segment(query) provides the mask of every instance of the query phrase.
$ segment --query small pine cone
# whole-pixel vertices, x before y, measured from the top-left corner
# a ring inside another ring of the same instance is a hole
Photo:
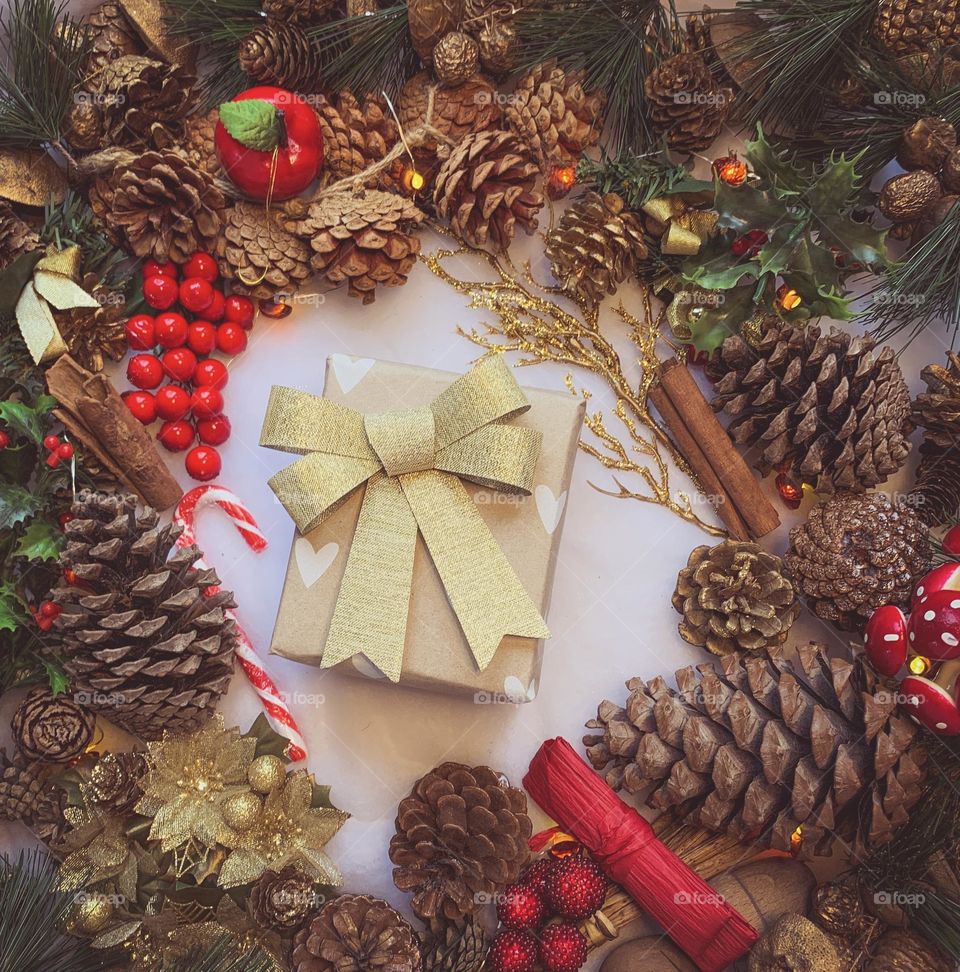
[[[80,151],[90,151],[100,147],[104,139],[105,133],[103,112],[100,107],[87,98],[81,98],[73,103],[67,114],[64,124],[64,137],[73,149]]]
[[[350,295],[361,299],[365,305],[374,302],[376,286],[399,286],[405,283],[420,250],[420,241],[412,232],[425,217],[412,201],[398,195],[378,190],[367,190],[362,193],[336,193],[324,196],[310,206],[305,217],[296,222],[288,223],[286,227],[309,243],[313,250],[312,266],[335,286],[347,282]]]
[[[261,7],[262,11],[271,22],[278,22],[300,26],[311,26],[326,21],[336,4],[336,0],[262,0]]]
[[[475,916],[462,923],[443,923],[436,931],[421,936],[422,972],[478,972],[483,964],[487,949],[487,940],[482,921]]]
[[[497,17],[489,17],[476,35],[479,53],[480,63],[483,70],[497,77],[501,77],[513,70],[517,58],[518,44],[515,28],[510,21]]]
[[[330,901],[299,930],[294,938],[291,958],[293,972],[418,972],[421,963],[419,947],[412,928],[398,912],[381,899],[364,895],[343,894]]]
[[[928,939],[915,932],[905,928],[891,928],[882,935],[865,967],[865,972],[953,972],[955,965]]]
[[[12,759],[8,758],[5,750],[0,749],[0,818],[25,823],[41,841],[49,845],[57,842],[68,826],[63,812],[67,803],[67,792],[52,783],[50,778],[59,769],[54,764],[29,760],[18,752]]]
[[[64,695],[54,697],[47,688],[36,688],[27,695],[14,713],[12,724],[14,741],[18,749],[27,759],[57,763],[69,762],[83,753],[93,738],[95,718],[91,711],[68,696]]]
[[[879,484],[901,468],[910,449],[907,437],[912,430],[909,391],[893,350],[887,346],[877,352],[873,339],[836,331],[824,334],[818,326],[787,326],[768,328],[755,348],[736,335],[728,337],[707,369],[716,386],[712,406],[733,416],[728,431],[737,446],[761,449],[755,465],[765,475],[775,469],[787,471],[798,481],[813,483],[819,491],[862,490]]]
[[[221,175],[222,169],[216,154],[215,145],[215,132],[219,117],[218,109],[214,108],[207,112],[192,115],[184,122],[182,139],[179,144],[180,149],[193,167],[211,177]]]
[[[840,493],[812,508],[805,523],[790,529],[790,548],[786,560],[797,588],[817,615],[844,630],[859,630],[878,607],[886,604],[907,605],[915,582],[930,566],[930,554],[926,526],[916,511],[907,505],[896,505],[883,493]]]
[[[879,0],[872,29],[873,35],[883,48],[895,57],[912,54],[949,49],[960,42],[960,2],[956,0]]]
[[[221,226],[221,214],[225,204],[224,197],[207,174],[196,169],[176,151],[149,151],[95,181],[89,193],[89,202],[95,214],[104,225],[113,242],[139,257],[151,257],[161,262],[172,260],[180,265],[198,250],[211,251],[215,249]]]
[[[551,165],[568,165],[577,160],[584,150],[598,141],[602,124],[602,111],[605,99],[601,93],[587,94],[584,90],[585,71],[566,72],[553,61],[548,61],[533,68],[521,78],[505,110],[505,117],[509,126],[534,153],[543,172]]]
[[[0,270],[4,269],[23,253],[36,249],[40,244],[36,232],[16,214],[6,202],[0,201]]]
[[[920,372],[927,389],[916,398],[912,406],[914,423],[923,430],[919,464],[916,473],[916,485],[911,495],[917,499],[916,506],[918,514],[930,525],[935,527],[952,521],[960,508],[960,355],[948,351],[946,366],[928,365]]]
[[[680,571],[672,602],[675,609],[684,616],[678,631],[688,643],[703,647],[718,655],[725,655],[740,649],[755,651],[783,644],[800,611],[793,586],[786,576],[783,561],[755,543],[727,540],[713,547],[702,545],[691,551],[687,566]]]
[[[463,18],[464,0],[407,0],[408,27],[413,46],[417,54],[426,65],[431,63],[434,49],[441,38],[449,32],[457,29]]]
[[[92,768],[86,787],[86,791],[92,803],[101,811],[122,816],[127,815],[142,796],[140,783],[147,770],[146,760],[143,755],[137,752],[110,752],[99,758]]]
[[[636,271],[637,265],[647,257],[643,226],[638,215],[625,209],[623,199],[613,192],[603,196],[591,191],[566,210],[558,226],[547,235],[546,250],[555,277],[564,289],[576,294],[594,311],[606,295],[613,295],[620,283]]]
[[[733,100],[733,90],[718,85],[704,59],[699,54],[678,54],[663,60],[646,78],[644,88],[650,107],[650,118],[655,131],[666,138],[667,144],[675,150],[686,152],[702,151],[711,145],[722,129]]]
[[[310,39],[300,27],[283,22],[269,22],[255,27],[240,41],[239,54],[240,67],[255,81],[267,85],[275,85],[299,93],[312,92],[318,84],[319,72],[315,49]]]
[[[309,914],[317,909],[319,903],[322,899],[314,878],[294,865],[289,865],[278,871],[266,870],[251,889],[249,899],[249,913],[260,928],[282,934],[290,932],[302,924]]]
[[[842,972],[836,951],[827,935],[811,921],[799,914],[786,914],[777,920],[753,945],[748,955],[747,972],[779,972],[783,969],[803,968],[815,972]]]
[[[434,202],[441,217],[449,220],[453,231],[471,246],[481,247],[489,243],[499,252],[507,251],[513,239],[517,222],[529,236],[537,227],[537,213],[544,203],[542,195],[534,190],[538,168],[528,150],[511,131],[488,131],[469,135],[455,147],[438,172],[434,193]]]
[[[281,294],[293,294],[304,280],[311,275],[311,250],[304,241],[285,228],[278,215],[255,203],[238,200],[234,206],[225,211],[223,232],[218,242],[217,253],[221,261],[220,269],[224,278],[233,282],[233,290],[260,299],[269,299]]]
[[[383,158],[399,139],[399,126],[387,111],[384,99],[368,95],[361,104],[349,90],[342,90],[333,101],[322,95],[317,96],[317,106],[324,146],[324,164],[332,179],[337,180],[359,174]],[[367,181],[367,188],[393,188],[395,184],[389,169],[378,172]]]
[[[448,87],[455,87],[465,82],[477,72],[479,65],[479,48],[477,42],[469,35],[461,31],[450,31],[439,40],[434,49],[432,57],[434,70],[441,85]]]
[[[126,15],[121,4],[108,0],[96,7],[81,20],[81,27],[87,30],[90,44],[89,53],[84,63],[82,74],[85,86],[91,86],[95,89],[100,73],[106,66],[127,55],[139,55],[145,53],[145,45]]]
[[[527,842],[533,831],[523,791],[507,786],[490,767],[469,767],[456,763],[444,763],[422,777],[399,806],[395,834],[390,842],[389,857],[394,864],[393,881],[400,890],[413,892],[412,909],[428,925],[436,920],[458,922],[475,912],[481,900],[517,880],[530,855]]]
[[[853,882],[828,882],[818,886],[814,898],[814,911],[812,917],[825,931],[841,936],[855,936],[859,934],[864,922],[864,912],[860,892]]]
[[[96,273],[86,275],[81,283],[82,287],[100,302],[96,308],[81,307],[53,311],[58,328],[71,356],[82,366],[93,373],[103,370],[105,358],[116,361],[122,360],[128,348],[125,327],[127,317],[126,300],[122,292],[99,286],[99,278]]]

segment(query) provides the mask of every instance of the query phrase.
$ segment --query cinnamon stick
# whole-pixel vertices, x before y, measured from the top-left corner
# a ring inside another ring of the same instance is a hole
[[[148,433],[130,412],[106,375],[87,371],[68,355],[62,355],[46,372],[48,389],[62,406],[54,412],[70,433],[86,448],[125,486],[139,495],[144,502],[161,511],[174,506],[182,496],[182,490],[168,470]]]
[[[719,483],[717,495],[727,498],[717,506],[719,515],[731,533],[741,539],[762,537],[776,528],[780,523],[777,511],[763,493],[757,478],[738,451],[706,400],[687,368],[674,358],[664,362],[661,367],[658,389],[651,389],[651,398],[674,437],[677,445],[706,489],[711,490]],[[732,507],[737,517],[724,514],[725,507]],[[738,534],[740,522],[745,526],[746,536]],[[658,398],[664,407],[657,404]]]

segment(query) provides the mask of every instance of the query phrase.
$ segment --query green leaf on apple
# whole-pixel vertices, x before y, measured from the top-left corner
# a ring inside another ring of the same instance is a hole
[[[280,117],[274,105],[267,101],[259,99],[225,102],[219,106],[219,117],[227,131],[232,137],[247,147],[259,151],[271,152],[280,145],[283,137],[283,130]]]

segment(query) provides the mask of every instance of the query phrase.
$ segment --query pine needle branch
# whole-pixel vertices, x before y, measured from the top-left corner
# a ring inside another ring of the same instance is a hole
[[[640,210],[645,203],[664,194],[679,192],[694,192],[713,189],[713,184],[692,178],[689,165],[674,163],[665,151],[639,155],[624,152],[612,158],[603,149],[600,160],[596,160],[585,157],[579,162],[577,169],[577,182],[581,185],[586,185],[601,194],[616,192],[623,198],[628,208],[635,211]]]
[[[220,938],[209,950],[194,950],[174,963],[169,972],[271,972],[276,967],[272,960],[259,948],[251,950],[245,948],[229,937]]]

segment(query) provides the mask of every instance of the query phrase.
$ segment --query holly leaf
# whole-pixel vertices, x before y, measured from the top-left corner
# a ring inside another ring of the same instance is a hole
[[[837,289],[802,273],[784,274],[783,279],[786,285],[797,291],[803,301],[795,311],[788,312],[784,315],[789,321],[823,316],[838,320],[851,320],[855,315],[851,308],[851,298],[846,297]]]
[[[842,155],[838,160],[831,158],[810,189],[804,193],[804,202],[818,219],[822,219],[838,214],[848,208],[859,190],[861,181],[856,171],[856,162],[861,158],[859,154],[851,160]]]
[[[688,316],[687,320],[691,333],[691,342],[697,350],[712,353],[729,336],[739,333],[743,322],[753,314],[755,309],[754,301],[755,285],[751,284],[733,288],[720,295],[712,295],[721,298],[702,306],[697,317]]]
[[[9,446],[0,452],[0,482],[6,481],[26,485],[30,480],[36,468],[37,462],[37,449],[31,444],[24,443],[18,446]]]
[[[8,426],[18,434],[26,437],[37,444],[41,443],[44,437],[43,424],[44,417],[57,405],[56,399],[48,395],[40,395],[34,401],[32,405],[12,400],[5,400],[0,403],[0,420]]]
[[[14,556],[23,557],[30,561],[43,561],[57,559],[64,545],[64,535],[55,523],[48,520],[38,518],[33,520],[26,528],[13,552]]]
[[[8,483],[0,483],[0,531],[10,529],[36,514],[42,505],[42,498],[22,486]]]
[[[27,619],[27,613],[23,604],[10,584],[0,585],[0,632],[5,630],[13,632]]]
[[[786,270],[793,264],[795,252],[801,241],[797,238],[798,228],[795,224],[784,224],[777,228],[768,242],[761,247],[756,258],[759,262],[761,274],[768,273],[779,274]]]
[[[700,253],[687,259],[681,267],[681,275],[685,280],[710,290],[726,290],[736,286],[746,274],[759,275],[760,265],[754,260],[746,260],[737,257],[731,253],[728,240],[722,234],[703,247]]]
[[[736,187],[727,185],[718,179],[715,184],[715,200],[714,207],[719,214],[718,227],[732,229],[739,234],[751,229],[765,229],[780,223],[787,214],[785,205],[770,192],[756,188],[747,184]]]
[[[51,662],[44,662],[44,668],[48,678],[51,694],[55,697],[64,693],[69,689],[69,680],[66,674],[60,666]]]
[[[761,126],[758,125],[756,139],[745,141],[745,157],[756,174],[764,180],[778,193],[784,195],[798,195],[809,186],[811,175],[809,169],[797,166],[786,152],[778,152],[766,139]]]
[[[262,99],[249,99],[240,101],[230,101],[219,106],[219,117],[229,134],[243,145],[255,150],[271,152],[281,144],[283,133],[280,117],[274,105]]]
[[[817,219],[820,225],[820,235],[826,243],[833,243],[839,246],[852,261],[875,267],[883,267],[887,265],[886,252],[886,244],[887,230],[877,228],[866,222],[858,222],[845,215],[837,215]]]
[[[278,756],[286,762],[290,762],[286,752],[289,740],[274,730],[265,716],[262,712],[244,735],[256,739],[255,756],[270,755]]]

